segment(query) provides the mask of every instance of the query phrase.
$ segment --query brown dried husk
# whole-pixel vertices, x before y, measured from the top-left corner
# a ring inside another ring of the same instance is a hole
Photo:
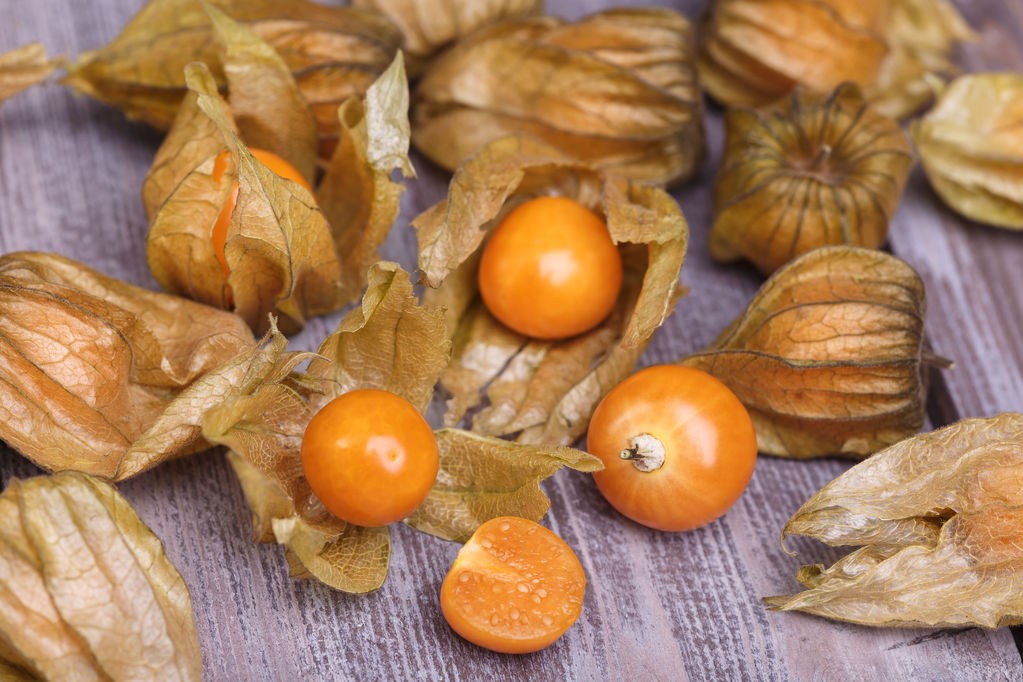
[[[220,38],[226,45],[225,67],[232,85],[230,107],[219,95],[209,70],[197,63],[186,68],[190,92],[143,185],[143,201],[152,219],[147,245],[148,261],[156,279],[166,290],[238,313],[258,332],[266,332],[269,312],[277,315],[286,334],[300,329],[308,317],[332,312],[357,298],[366,281],[366,273],[397,215],[404,186],[389,177],[395,168],[414,174],[407,156],[409,141],[407,83],[400,55],[361,98],[350,99],[335,113],[344,132],[313,197],[306,189],[271,172],[248,152],[249,143],[290,160],[312,181],[316,163],[314,125],[297,87],[278,56],[261,40],[223,15],[212,11]],[[223,253],[229,270],[226,280],[211,239],[212,229],[235,181],[240,188]],[[231,158],[219,182],[213,178],[215,158],[226,149]]]
[[[392,62],[403,40],[397,29],[381,14],[349,6],[327,6],[305,0],[211,0],[207,2],[253,31],[280,53],[313,111],[317,120],[322,156],[330,155],[340,132],[336,113],[339,105],[352,96],[361,95]],[[183,68],[192,61],[208,64],[220,89],[226,85],[221,62],[222,50],[214,38],[212,26],[200,0],[151,0],[108,46],[82,54],[69,71],[63,82],[76,90],[117,107],[127,115],[165,131],[172,125],[178,108],[187,93]]]
[[[768,275],[790,260],[819,246],[845,244],[877,249],[887,241],[888,229],[914,161],[908,139],[896,121],[873,110],[855,85],[843,84],[826,97],[797,89],[785,103],[770,110],[732,109],[726,115],[726,143],[715,186],[715,219],[709,238],[711,255],[720,262],[746,258]]]
[[[313,493],[303,473],[300,452],[302,436],[314,413],[335,396],[360,388],[376,388],[399,394],[423,412],[432,399],[433,387],[447,363],[450,350],[442,310],[418,305],[408,275],[394,264],[380,263],[372,267],[363,303],[343,319],[336,332],[323,341],[317,354],[287,352],[285,338],[274,330],[251,361],[248,374],[221,403],[204,418],[203,431],[208,439],[231,448],[230,461],[238,476],[252,513],[256,539],[284,544],[293,576],[316,579],[342,591],[361,593],[378,589],[386,578],[390,552],[389,528],[366,528],[347,523],[330,514]],[[439,431],[440,469],[435,488],[408,522],[418,528],[444,538],[459,539],[492,516],[519,515],[539,520],[549,504],[538,483],[563,465],[587,471],[600,464],[584,453],[566,448],[524,446],[454,430]]]
[[[0,497],[0,583],[0,675],[3,679],[183,681],[202,680],[202,659],[188,588],[165,554],[162,544],[114,487],[82,473],[67,472],[21,480],[12,479]]]
[[[453,176],[448,197],[413,220],[419,236],[419,264],[429,287],[423,299],[445,307],[454,348],[453,360],[441,378],[442,385],[451,395],[444,424],[454,427],[472,412],[472,431],[491,436],[515,436],[520,442],[570,444],[586,430],[590,414],[603,395],[630,373],[653,334],[673,308],[678,294],[678,280],[688,240],[688,226],[678,204],[663,190],[634,183],[567,158],[555,150],[530,139],[509,137],[495,142],[467,162]],[[526,338],[508,329],[489,314],[478,295],[477,274],[479,255],[486,236],[512,208],[528,198],[549,194],[569,196],[605,218],[613,240],[621,246],[625,268],[623,288],[618,303],[608,318],[595,329],[567,340],[543,341]]]
[[[693,176],[704,155],[703,107],[695,72],[692,29],[688,21],[676,12],[660,8],[622,9],[600,12],[573,23],[549,16],[504,21],[470,34],[432,62],[413,92],[413,142],[421,152],[450,171],[492,141],[512,134],[532,136],[568,155],[638,180],[654,183],[673,183]]]
[[[404,37],[403,48],[410,74],[414,76],[420,72],[430,58],[477,29],[504,19],[541,13],[544,4],[542,0],[353,0],[353,6],[376,10],[388,17],[401,31]]]
[[[256,346],[249,330],[238,316],[176,297],[157,293],[110,278],[59,255],[27,252],[7,254],[0,259],[0,361],[0,438],[44,469],[55,471],[71,469],[119,481],[171,459],[211,447],[200,435],[199,421],[204,410],[216,404],[236,376],[235,358]]]
[[[1023,73],[988,73],[963,76],[952,83],[941,95],[935,107],[910,127],[925,172],[931,185],[947,205],[960,214],[977,222],[1017,230],[1023,229]]]
[[[727,384],[748,409],[756,430],[759,450],[763,453],[800,459],[833,455],[862,458],[916,433],[923,425],[927,367],[924,362],[925,295],[922,281],[907,263],[881,251],[845,246],[832,246],[813,250],[776,272],[762,287],[744,312],[709,348],[682,360],[680,364],[705,370]]]
[[[43,82],[61,65],[61,60],[47,58],[44,46],[39,43],[30,43],[5,53],[0,54],[0,102],[30,87]]]
[[[857,83],[885,114],[899,118],[912,113],[932,97],[933,82],[955,72],[951,55],[957,44],[976,37],[949,0],[714,0],[704,18],[698,62],[701,82],[713,98],[728,106],[764,106],[800,87],[824,93],[847,81]]]
[[[1005,413],[989,419],[966,419],[948,427],[907,439],[856,465],[824,487],[796,512],[783,529],[782,540],[794,534],[811,537],[830,545],[859,547],[827,569],[822,565],[803,566],[796,577],[808,589],[798,594],[765,599],[770,609],[795,610],[863,625],[899,627],[1003,627],[1023,623],[1023,593],[1018,586],[1023,560],[1023,413]]]

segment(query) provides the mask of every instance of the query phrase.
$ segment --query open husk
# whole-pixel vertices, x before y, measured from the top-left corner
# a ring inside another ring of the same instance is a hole
[[[146,254],[155,278],[168,291],[239,313],[258,334],[267,331],[268,314],[275,314],[284,333],[295,332],[312,316],[330,313],[355,300],[365,285],[367,272],[398,213],[403,184],[390,178],[395,168],[410,176],[407,82],[400,54],[363,96],[349,99],[334,113],[344,134],[317,184],[316,128],[312,113],[280,56],[254,33],[210,7],[217,38],[225,44],[224,67],[230,87],[230,102],[221,98],[211,71],[199,63],[185,68],[189,93],[169,134],[157,154],[143,187],[143,202],[151,218]],[[250,153],[249,146],[276,153],[301,171],[315,192],[276,175]],[[220,262],[212,240],[212,230],[235,182],[239,189]],[[228,154],[226,168],[217,167],[222,154]]]
[[[1023,74],[1015,73],[968,74],[955,81],[942,93],[936,106],[922,118],[912,124],[910,129],[930,184],[946,204],[965,217],[981,223],[1017,230],[1023,229]]]
[[[966,419],[945,428],[905,440],[856,465],[825,486],[795,513],[783,529],[782,538],[800,534],[834,546],[852,546],[857,548],[828,568],[821,565],[804,566],[796,577],[807,589],[801,593],[765,599],[771,609],[802,611],[824,617],[872,626],[943,628],[977,626],[996,628],[1023,623],[1023,597],[1018,584],[1023,554],[1023,413],[1004,413],[990,419]]]
[[[452,180],[448,197],[413,220],[419,236],[419,264],[428,286],[423,299],[446,307],[449,333],[454,342],[454,355],[440,382],[450,396],[445,424],[454,426],[472,413],[472,431],[491,436],[513,436],[524,442],[570,444],[586,430],[590,415],[601,397],[633,369],[650,338],[673,308],[679,291],[678,281],[688,239],[688,226],[678,204],[666,192],[587,166],[529,138],[508,137],[494,142],[459,168]],[[487,233],[499,224],[504,215],[524,200],[546,194],[568,196],[604,217],[613,241],[621,248],[625,272],[621,295],[609,318],[589,332],[562,341],[543,341],[524,337],[501,324],[486,309],[478,294],[477,275],[479,257]]]
[[[887,241],[888,229],[914,161],[908,139],[896,121],[873,110],[854,84],[843,84],[827,96],[798,90],[781,105],[769,110],[733,109],[726,113],[726,144],[715,187],[715,219],[709,241],[711,254],[716,260],[727,261],[746,258],[768,275],[795,257],[820,246],[844,244],[877,249]]]
[[[336,112],[339,105],[350,97],[361,95],[393,60],[401,44],[401,35],[389,20],[378,13],[347,6],[329,6],[305,0],[208,0],[205,4],[216,8],[244,25],[273,47],[282,57],[316,116],[321,155],[329,156],[340,133]],[[219,89],[227,85],[222,64],[222,48],[214,37],[214,29],[201,0],[150,0],[109,45],[83,54],[70,66],[63,82],[75,90],[120,108],[128,117],[141,120],[161,130],[169,129],[188,90],[184,76],[185,65],[198,61],[208,65]]]
[[[925,296],[922,281],[908,264],[884,252],[848,246],[833,246],[813,250],[776,272],[761,288],[742,315],[706,349],[682,360],[681,364],[707,371],[728,385],[747,408],[753,420],[760,452],[787,457],[806,458],[834,455],[862,458],[917,432],[923,425],[927,370],[924,347]],[[941,363],[941,359],[926,357],[928,362]]]
[[[635,179],[653,183],[673,183],[694,175],[704,154],[703,108],[695,71],[692,27],[682,14],[658,7],[601,11],[572,24],[549,15],[504,21],[469,34],[430,65],[413,92],[413,143],[428,157],[450,171],[495,139],[513,134],[531,136],[567,155]]]
[[[248,374],[203,421],[204,436],[231,449],[230,458],[252,512],[256,539],[284,544],[293,576],[316,579],[341,591],[362,593],[378,589],[386,579],[390,553],[390,528],[367,528],[344,522],[331,514],[315,496],[303,474],[300,451],[303,432],[318,409],[338,395],[354,389],[375,388],[397,393],[423,412],[429,406],[437,380],[447,363],[450,349],[442,310],[418,305],[408,275],[393,263],[379,263],[370,270],[369,285],[361,304],[346,316],[315,354],[287,351],[285,338],[273,330],[248,365]],[[595,458],[570,448],[525,446],[452,429],[437,432],[441,463],[436,484],[420,508],[408,518],[408,524],[444,538],[464,539],[481,523],[495,516],[513,514],[540,520],[549,504],[538,483],[564,465],[586,471],[600,466]]]
[[[115,280],[59,255],[25,252],[0,257],[0,361],[0,439],[48,471],[75,470],[118,481],[171,459],[211,447],[201,436],[199,424],[204,410],[216,404],[235,377],[235,358],[256,347],[250,331],[240,318],[224,311]]]

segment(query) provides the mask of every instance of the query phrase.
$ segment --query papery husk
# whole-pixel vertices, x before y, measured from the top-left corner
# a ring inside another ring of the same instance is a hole
[[[160,541],[114,488],[86,474],[67,472],[23,480],[13,479],[0,497],[0,599],[0,674],[5,679],[199,681],[202,677],[202,659],[188,588],[166,555]]]
[[[76,470],[111,480],[122,480],[170,459],[207,449],[211,445],[201,437],[199,422],[204,410],[217,403],[232,380],[233,360],[256,346],[248,328],[237,316],[180,298],[154,292],[110,278],[56,254],[25,252],[0,256],[0,439],[49,471]]]
[[[884,32],[888,16],[888,3],[883,0],[716,0],[710,6],[700,33],[698,64],[701,84],[714,99],[729,106],[761,106],[789,93],[798,85],[821,92],[828,92],[846,80],[865,86],[875,81],[888,50]]]
[[[966,75],[954,81],[941,95],[935,107],[910,127],[924,170],[931,185],[944,202],[957,213],[977,222],[1010,229],[1023,229],[1023,73],[987,73]]]
[[[419,74],[430,58],[477,29],[504,19],[537,14],[543,10],[543,0],[413,0],[353,0],[353,6],[376,10],[388,17],[400,30],[404,37],[403,49],[410,74]]]
[[[336,114],[337,107],[349,97],[361,95],[395,58],[402,39],[397,29],[381,14],[347,6],[328,6],[304,0],[208,0],[210,4],[245,25],[273,47],[285,61],[317,119],[321,155],[329,157],[340,131]],[[140,119],[161,130],[168,130],[187,91],[183,67],[194,61],[208,64],[219,88],[226,86],[221,59],[222,53],[200,0],[151,0],[108,46],[80,55],[78,62],[70,66],[63,82],[76,90],[117,107],[132,119]]]
[[[975,35],[948,0],[714,0],[704,18],[698,62],[701,82],[712,97],[726,106],[764,106],[800,87],[824,93],[847,81],[857,83],[884,114],[901,118],[919,109],[933,95],[933,83],[955,71],[951,54],[958,43],[975,39]]]
[[[691,25],[681,14],[664,8],[622,8],[597,13],[574,23],[548,16],[509,20],[476,31],[434,60],[413,92],[413,143],[428,157],[450,171],[492,141],[511,134],[533,136],[569,156],[648,183],[676,183],[694,175],[704,155],[703,108],[695,71]]]
[[[908,264],[884,252],[848,246],[819,247],[792,262],[768,279],[745,310],[709,348],[681,360],[681,364],[707,371],[725,383],[742,400],[754,422],[760,453],[800,459],[833,455],[862,458],[918,432],[923,425],[927,370],[924,347],[925,292],[922,281]],[[926,362],[940,364],[943,360],[929,356]]]
[[[241,80],[250,75],[266,89],[261,96],[241,97],[241,111],[235,111],[217,94],[211,73],[200,64],[187,67],[191,95],[186,100],[143,185],[143,200],[152,219],[147,245],[149,264],[158,282],[169,291],[238,313],[258,332],[266,332],[270,312],[280,317],[279,327],[288,334],[301,328],[308,317],[333,312],[355,299],[365,284],[366,274],[397,215],[404,185],[389,176],[398,167],[407,176],[414,174],[407,157],[409,141],[407,84],[400,54],[363,97],[347,101],[337,112],[343,135],[316,190],[319,202],[304,188],[273,173],[251,155],[239,134],[243,126],[255,135],[254,145],[292,160],[312,173],[316,161],[311,116],[302,117],[294,110],[300,94],[279,60],[253,35],[219,15],[220,33],[228,47],[227,70]],[[211,240],[212,228],[236,179],[239,185],[238,200],[228,230],[224,256],[230,271],[226,279]],[[213,177],[215,158],[226,149],[232,157],[219,183]],[[231,92],[248,92],[252,84]]]
[[[0,54],[0,102],[11,97],[28,88],[43,82],[61,65],[61,60],[47,58],[45,47],[39,43],[30,43],[10,51]]]
[[[787,523],[781,536],[804,535],[831,545],[860,547],[828,568],[821,565],[802,567],[797,577],[808,589],[802,593],[765,599],[770,609],[798,610],[829,618],[873,626],[920,627],[1001,627],[1023,623],[1023,593],[1018,587],[1023,552],[1023,413],[1005,413],[989,419],[966,419],[948,427],[902,441],[845,472],[814,495]]]
[[[747,258],[767,275],[797,256],[820,246],[844,244],[878,249],[887,241],[888,229],[914,161],[909,142],[896,120],[878,113],[864,99],[858,87],[847,82],[826,96],[798,90],[781,106],[765,111],[745,108],[729,110],[726,115],[726,144],[715,186],[715,220],[709,237],[710,253],[719,262]]]
[[[440,380],[451,396],[444,424],[454,427],[472,412],[472,431],[489,436],[513,436],[521,442],[567,445],[575,441],[587,428],[589,417],[601,397],[633,369],[650,338],[671,311],[679,293],[678,280],[687,245],[688,226],[678,204],[662,190],[625,180],[565,157],[557,151],[531,139],[510,137],[495,142],[461,166],[452,179],[448,197],[413,220],[419,236],[419,264],[429,288],[423,300],[445,306],[448,314],[448,331],[454,341],[453,361]],[[538,341],[513,333],[489,314],[478,295],[476,276],[480,251],[486,236],[508,211],[527,199],[546,194],[564,195],[605,216],[610,234],[623,251],[624,281],[618,304],[606,320],[590,332],[562,341]]]
[[[882,113],[900,119],[915,113],[932,100],[936,93],[936,84],[959,73],[953,59],[954,48],[960,43],[977,41],[978,36],[948,0],[893,0],[886,32],[888,38],[889,52],[875,80],[867,89],[867,96],[873,106]]]
[[[274,329],[265,341],[245,380],[236,382],[236,390],[203,420],[206,438],[231,448],[229,459],[236,472],[253,515],[255,538],[284,545],[293,576],[314,578],[340,591],[363,593],[379,588],[386,579],[390,551],[389,528],[366,528],[347,523],[330,514],[312,492],[302,470],[300,451],[303,432],[316,411],[336,396],[359,388],[375,388],[395,392],[424,412],[432,397],[432,390],[450,355],[442,310],[418,305],[408,275],[393,263],[380,263],[371,268],[368,288],[361,305],[344,318],[336,331],[323,341],[317,354],[286,351],[286,339]],[[546,510],[538,482],[564,465],[582,469],[593,466],[593,457],[564,449],[540,449],[505,442],[466,447],[476,436],[457,432],[438,436],[441,463],[437,486],[428,497],[422,513],[416,511],[417,527],[443,537],[461,536],[468,519],[489,520],[482,508],[496,515],[525,515],[538,520]],[[504,486],[491,489],[493,476],[506,479]],[[462,487],[454,491],[445,483],[457,479]]]

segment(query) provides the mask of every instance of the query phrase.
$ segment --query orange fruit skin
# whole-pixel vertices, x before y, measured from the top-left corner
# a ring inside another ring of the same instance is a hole
[[[305,476],[315,494],[330,512],[349,523],[370,527],[382,526],[401,520],[422,503],[435,482],[439,465],[438,445],[432,429],[415,407],[398,395],[378,389],[360,389],[343,394],[330,402],[315,414],[304,432],[301,448],[301,460]]]
[[[443,582],[440,594],[441,611],[450,626],[458,635],[478,646],[502,653],[518,654],[534,652],[551,645],[571,627],[580,615],[586,586],[585,573],[573,550],[558,536],[539,524],[524,518],[506,516],[493,519],[482,524],[460,551]]]
[[[565,197],[547,196],[530,200],[513,209],[493,231],[484,247],[478,275],[479,288],[484,303],[493,316],[508,327],[524,335],[539,339],[560,339],[578,335],[595,327],[608,316],[616,304],[622,284],[623,270],[621,256],[601,218],[578,202]]]
[[[757,441],[752,421],[745,407],[728,387],[707,372],[677,365],[659,365],[640,370],[613,388],[594,410],[587,433],[587,451],[604,461],[605,469],[592,474],[598,488],[607,501],[622,514],[643,525],[665,531],[690,530],[707,524],[723,515],[739,498],[751,479],[757,456]],[[633,437],[645,433],[653,436],[665,445],[664,465],[645,473],[619,456]]]
[[[215,254],[222,267],[225,279],[229,273],[229,268],[226,261],[225,250],[228,229],[237,203],[239,188],[237,180],[235,180],[232,189],[213,226],[211,236]],[[257,148],[249,148],[249,152],[258,160],[280,177],[296,182],[312,193],[312,188],[309,183],[293,165],[275,153]],[[227,167],[230,156],[230,152],[226,150],[219,154],[215,160],[212,176],[213,180],[219,184]]]

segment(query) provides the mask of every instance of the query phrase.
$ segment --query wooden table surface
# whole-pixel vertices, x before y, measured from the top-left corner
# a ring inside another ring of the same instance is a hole
[[[655,532],[623,520],[604,502],[588,475],[562,470],[545,485],[554,505],[545,522],[576,549],[590,580],[582,617],[560,642],[540,653],[518,657],[494,654],[465,643],[448,629],[438,607],[438,588],[459,547],[401,526],[395,530],[391,573],[383,589],[363,597],[339,593],[313,582],[291,580],[281,547],[251,543],[250,514],[222,450],[215,450],[156,468],[120,487],[159,537],[190,587],[208,680],[430,679],[633,680],[843,679],[986,680],[1023,678],[1022,661],[1011,631],[871,629],[801,615],[766,612],[759,598],[799,589],[793,575],[800,564],[834,560],[836,551],[798,541],[799,556],[787,556],[778,545],[778,532],[787,518],[820,487],[851,465],[839,460],[797,462],[761,456],[748,492],[723,519],[697,531],[675,535]],[[143,255],[147,224],[138,193],[161,137],[111,109],[52,84],[29,90],[0,106],[0,251],[41,250],[66,254],[110,275],[156,289]],[[917,269],[928,288],[928,335],[935,350],[957,364],[935,380],[929,405],[931,425],[1023,407],[1023,234],[971,224],[942,207],[917,168],[891,228],[891,249]],[[720,112],[712,107],[707,120],[711,152],[699,178],[675,192],[693,230],[682,277],[690,292],[656,336],[641,364],[670,361],[706,345],[743,308],[763,280],[750,267],[713,265],[707,253],[711,187],[722,139]],[[72,56],[108,42],[141,6],[143,0],[0,0],[0,52],[39,39],[51,53]],[[960,51],[960,63],[968,70],[1023,69],[1023,0],[960,0],[960,7],[983,40]],[[415,241],[408,220],[444,194],[448,176],[414,156],[419,177],[409,183],[402,214],[382,253],[412,269]],[[613,4],[595,0],[547,0],[548,11],[572,18]],[[293,340],[293,347],[312,348],[338,323],[336,316],[315,321]],[[2,479],[40,473],[16,453],[0,446]],[[661,2],[690,16],[697,17],[703,2]]]

